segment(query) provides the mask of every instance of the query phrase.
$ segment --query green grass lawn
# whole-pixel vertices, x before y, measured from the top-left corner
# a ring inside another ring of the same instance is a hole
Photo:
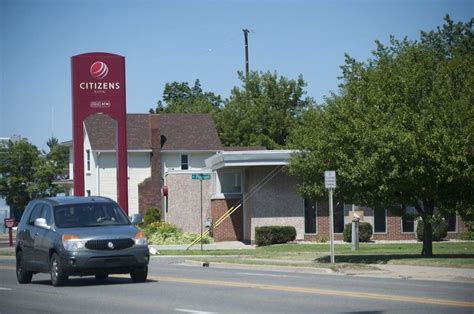
[[[441,242],[432,244],[434,256],[430,258],[423,258],[420,254],[422,247],[422,243],[389,244],[361,243],[358,251],[351,251],[351,244],[341,244],[335,245],[335,259],[336,263],[356,265],[360,266],[368,264],[392,264],[415,265],[474,268],[474,242]],[[230,250],[206,250],[202,252],[198,250],[182,251],[159,251],[163,255],[194,255],[196,260],[202,260],[220,262],[251,264],[260,264],[286,266],[327,267],[329,263],[329,244],[285,244],[262,247],[254,249]]]

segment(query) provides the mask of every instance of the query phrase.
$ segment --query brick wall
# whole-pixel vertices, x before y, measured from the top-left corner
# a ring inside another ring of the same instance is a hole
[[[161,151],[161,143],[160,124],[159,115],[149,115],[150,131],[150,136],[152,149],[151,160],[151,176],[138,185],[139,201],[139,210],[140,214],[144,215],[147,208],[154,207],[161,208],[161,157],[160,159]]]
[[[201,200],[200,181],[191,179],[191,173],[169,173],[166,178],[166,184],[169,190],[168,201],[168,205],[167,222],[172,223],[184,231],[189,232],[200,233],[201,223],[200,218]],[[211,175],[211,180],[202,180],[202,192],[203,196],[202,200],[203,210],[201,219],[204,227],[207,218],[211,217],[211,197],[214,179],[214,175]]]
[[[388,209],[387,212],[387,222],[386,229],[387,233],[374,233],[372,239],[375,240],[416,240],[416,232],[404,233],[402,231],[402,220],[401,213],[399,212]],[[416,230],[416,223],[413,229]]]
[[[396,211],[387,210],[387,233],[374,233],[372,239],[373,240],[386,240],[390,241],[405,240],[416,240],[416,232],[406,233],[402,233],[402,218],[400,213]],[[329,240],[329,205],[327,201],[322,202],[318,202],[317,217],[317,234],[313,235],[305,234],[304,239],[306,241],[314,241],[314,239],[317,235],[322,236],[326,236]],[[448,239],[457,239],[460,233],[467,231],[467,227],[459,216],[457,222],[458,223],[457,232],[450,232],[447,236]],[[343,240],[342,234],[335,234],[335,240]],[[415,225],[415,231],[416,229],[416,223]]]
[[[229,217],[224,220],[219,226],[214,228],[213,233],[214,241],[218,242],[221,241],[243,241],[243,209],[244,208],[240,207]],[[211,205],[212,219],[214,223],[223,215],[233,206],[237,204],[240,199],[215,199],[211,201]]]
[[[297,233],[296,240],[302,240],[304,236],[304,204],[303,199],[297,190],[297,180],[289,175],[283,170],[279,172],[269,181],[264,185],[255,190],[262,182],[275,168],[274,166],[268,166],[264,167],[250,167],[245,170],[245,189],[247,197],[250,191],[253,191],[244,203],[246,212],[245,218],[247,223],[244,237],[246,241],[255,239],[255,227],[274,225],[295,227]]]

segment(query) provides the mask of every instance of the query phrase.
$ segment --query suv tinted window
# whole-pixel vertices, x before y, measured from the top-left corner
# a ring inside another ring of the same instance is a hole
[[[122,209],[113,203],[86,203],[84,204],[75,204],[58,206],[54,208],[54,215],[56,226],[63,228],[90,227],[94,226],[121,225],[130,224],[127,216],[123,213]]]
[[[36,204],[33,209],[29,219],[28,222],[29,225],[34,225],[34,222],[36,219],[41,217],[42,211],[44,205],[42,204]]]

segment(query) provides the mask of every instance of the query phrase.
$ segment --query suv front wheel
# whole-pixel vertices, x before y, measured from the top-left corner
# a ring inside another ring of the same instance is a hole
[[[51,281],[52,285],[56,287],[59,286],[63,285],[68,278],[68,276],[64,274],[63,270],[62,269],[59,257],[56,253],[53,253],[53,254],[50,261],[50,267]]]
[[[26,264],[23,256],[23,252],[21,250],[17,252],[16,257],[16,273],[17,279],[20,284],[30,283],[32,281],[32,277],[33,273],[29,271],[26,270]]]
[[[139,282],[145,282],[147,278],[148,271],[148,267],[146,266],[138,268],[137,268],[130,273],[131,278],[134,282],[138,283]]]

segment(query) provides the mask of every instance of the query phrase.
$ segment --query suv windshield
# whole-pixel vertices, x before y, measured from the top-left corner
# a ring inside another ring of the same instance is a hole
[[[75,204],[58,206],[54,208],[54,215],[56,226],[60,228],[67,228],[88,227],[95,226],[118,225],[123,225],[130,224],[128,219],[120,207],[112,203],[87,203],[83,204]]]

